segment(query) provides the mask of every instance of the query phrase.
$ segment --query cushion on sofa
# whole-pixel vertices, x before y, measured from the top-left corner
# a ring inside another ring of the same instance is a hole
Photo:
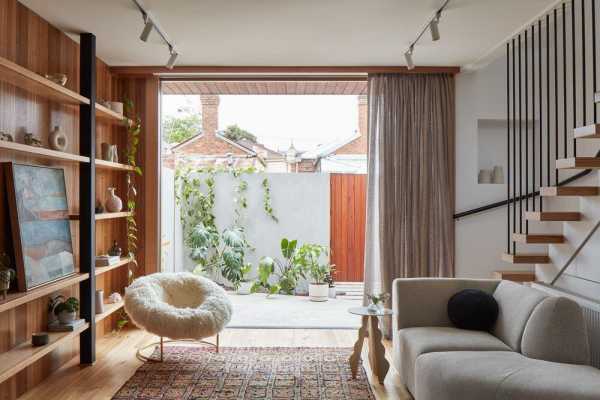
[[[515,351],[520,352],[522,335],[526,324],[530,316],[534,309],[547,295],[539,291],[523,285],[508,281],[501,281],[493,295],[499,306],[499,313],[498,318],[491,332],[495,336],[511,347]]]
[[[521,347],[522,354],[528,357],[556,362],[586,365],[590,363],[590,350],[586,326],[582,309],[576,302],[564,297],[550,297],[545,299],[535,307],[525,327]]]
[[[509,347],[500,340],[486,332],[465,330],[449,327],[419,327],[402,329],[396,332],[396,336],[394,340],[394,361],[400,372],[402,380],[409,390],[414,393],[414,376],[415,363],[418,357],[423,354],[433,352],[478,350],[479,351],[511,351]]]
[[[532,359],[515,352],[442,352],[425,354],[418,357],[416,367],[415,398],[419,400],[479,400],[483,399],[506,400],[591,400],[600,398],[600,371],[591,367],[556,363]]]
[[[492,295],[483,291],[476,289],[465,289],[457,293],[450,298],[447,308],[449,318],[455,327],[461,329],[489,331],[496,321],[499,311],[497,302]]]

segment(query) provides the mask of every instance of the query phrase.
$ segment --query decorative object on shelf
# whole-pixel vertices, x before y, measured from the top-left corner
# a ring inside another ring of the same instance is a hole
[[[124,111],[124,102],[110,101],[106,103],[108,103],[109,104],[109,108],[113,111],[119,114],[123,115]]]
[[[75,271],[65,181],[63,169],[10,163],[4,163],[13,245],[15,249],[16,261],[17,283],[20,291],[27,291],[39,286],[73,275]]]
[[[49,337],[48,333],[44,332],[39,332],[37,333],[33,333],[32,336],[31,342],[33,347],[40,347],[48,344],[49,342]]]
[[[370,312],[378,312],[382,310],[383,310],[385,301],[387,301],[390,297],[389,293],[382,293],[378,295],[370,294],[368,294],[367,297],[369,299],[370,303],[367,308]]]
[[[492,180],[494,184],[504,184],[504,176],[503,167],[501,166],[496,166],[493,168],[493,172],[492,174],[493,178]]]
[[[55,307],[61,302],[66,300],[65,296],[59,295],[55,295],[57,296],[52,296],[49,298],[47,310],[48,310],[48,325],[50,325],[58,322],[58,318],[54,312]]]
[[[100,214],[104,213],[104,208],[100,200],[98,199],[97,198],[95,205],[95,214]]]
[[[10,288],[11,281],[15,278],[16,274],[13,268],[11,268],[11,261],[9,255],[3,252],[0,252],[0,292],[2,296],[2,299],[6,299],[7,292]]]
[[[117,145],[115,145],[107,143],[101,143],[101,155],[103,160],[111,162],[118,162],[118,150]]]
[[[488,184],[492,183],[492,174],[493,174],[492,170],[482,169],[479,171],[478,182],[480,184]]]
[[[111,256],[115,256],[120,257],[122,254],[122,250],[118,245],[117,241],[115,240],[114,239],[112,247],[108,250],[108,255]]]
[[[95,263],[96,267],[102,267],[114,265],[118,264],[120,261],[120,256],[100,255],[95,257],[96,261]]]
[[[55,73],[51,74],[45,74],[44,77],[49,80],[64,87],[66,84],[68,80],[68,76],[66,74],[62,73]]]
[[[96,290],[95,295],[95,315],[104,313],[105,309],[104,308],[104,291],[102,290]]]
[[[62,324],[66,325],[72,323],[76,319],[79,308],[79,302],[75,297],[70,297],[62,302],[60,299],[54,307],[54,314],[58,317],[58,321]]]
[[[110,109],[110,102],[106,100],[102,99],[97,99],[97,103],[105,107]]]
[[[27,145],[35,147],[43,147],[43,145],[41,141],[33,136],[33,133],[25,133],[24,138],[24,143]]]
[[[59,126],[55,126],[51,132],[48,139],[50,148],[54,150],[60,151],[64,152],[67,148],[68,142],[67,136],[62,132]]]
[[[105,207],[108,212],[120,212],[122,209],[123,205],[122,201],[115,193],[116,188],[112,187],[110,187],[107,189],[109,193],[109,197],[107,201],[105,203]]]
[[[113,292],[108,298],[108,299],[107,303],[112,304],[114,304],[118,303],[122,301],[122,296],[117,292]]]
[[[76,319],[72,321],[67,323],[63,323],[57,322],[48,326],[48,330],[51,332],[70,332],[74,331],[78,328],[85,324],[85,320],[83,319]]]
[[[7,133],[3,133],[5,132],[0,131],[0,141],[3,141],[14,142],[13,136]]]

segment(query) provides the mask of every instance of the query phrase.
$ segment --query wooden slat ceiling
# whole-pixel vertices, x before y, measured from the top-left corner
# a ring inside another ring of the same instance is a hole
[[[367,94],[367,81],[353,81],[162,81],[162,94],[191,95],[202,95],[206,94],[221,95],[358,95]]]

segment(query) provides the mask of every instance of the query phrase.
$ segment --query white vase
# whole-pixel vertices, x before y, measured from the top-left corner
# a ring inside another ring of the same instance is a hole
[[[335,286],[333,287],[329,287],[328,290],[328,297],[334,299],[336,298],[336,288]]]
[[[100,314],[104,313],[105,309],[104,308],[104,291],[102,290],[97,290],[95,294],[96,294],[95,299],[95,314]]]
[[[504,182],[504,178],[503,167],[501,166],[495,166],[493,170],[493,174],[492,178],[494,184],[503,184]]]
[[[76,312],[73,312],[63,311],[58,314],[58,319],[60,323],[64,324],[68,324],[74,321],[76,317]]]
[[[68,140],[65,134],[61,131],[59,126],[55,126],[51,132],[48,139],[50,148],[54,150],[65,152],[68,144]]]
[[[329,288],[327,283],[319,284],[312,284],[312,282],[309,286],[309,297],[311,301],[319,302],[323,302],[328,300]]]
[[[110,187],[112,188],[108,188],[109,193],[109,197],[105,204],[105,208],[106,208],[108,212],[120,212],[122,209],[122,205],[123,207],[122,201],[115,193],[116,188]]]
[[[251,293],[251,289],[253,285],[254,282],[253,281],[249,281],[245,282],[246,281],[244,281],[240,282],[240,285],[237,290],[237,294],[242,295],[247,295]]]

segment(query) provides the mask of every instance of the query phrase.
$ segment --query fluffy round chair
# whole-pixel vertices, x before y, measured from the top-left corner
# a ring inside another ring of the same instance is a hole
[[[141,328],[160,337],[161,362],[163,358],[163,338],[169,338],[173,341],[182,340],[192,340],[208,343],[201,340],[209,337],[216,336],[216,349],[219,350],[219,334],[231,319],[232,311],[232,305],[224,290],[215,283],[208,279],[185,272],[183,273],[156,273],[136,279],[127,289],[124,300],[125,310],[133,322]],[[141,353],[141,348],[137,357],[147,360]]]

